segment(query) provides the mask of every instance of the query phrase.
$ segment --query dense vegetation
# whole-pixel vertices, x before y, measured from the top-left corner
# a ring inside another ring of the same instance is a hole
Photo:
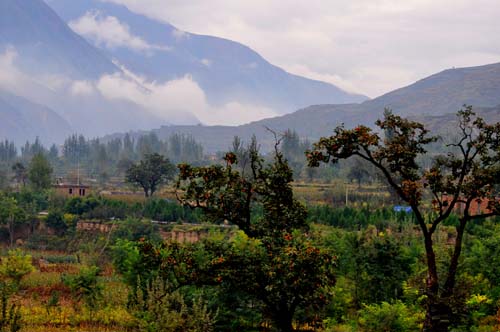
[[[424,218],[424,227],[432,227],[432,251],[438,281],[455,271],[453,293],[442,293],[446,288],[441,286],[437,299],[446,299],[446,331],[498,331],[500,318],[500,281],[497,261],[500,237],[495,197],[498,177],[487,177],[490,190],[477,189],[488,169],[497,172],[498,126],[480,127],[465,146],[480,150],[482,138],[487,146],[482,161],[464,169],[475,174],[464,176],[467,186],[460,190],[459,200],[472,197],[472,201],[490,196],[489,212],[464,222],[464,211],[435,200],[418,186],[412,190],[406,175],[416,182],[428,174],[435,176],[426,182],[432,191],[454,185],[455,176],[447,177],[447,170],[461,169],[465,159],[455,158],[448,162],[438,157],[438,166],[425,168],[424,174],[416,170],[427,163],[425,158],[412,159],[411,148],[397,158],[386,157],[416,172],[390,169],[395,176],[393,191],[380,184],[381,167],[377,173],[364,162],[367,172],[360,172],[359,157],[350,169],[324,166],[320,172],[334,172],[333,183],[294,183],[294,175],[300,168],[294,163],[293,151],[307,148],[291,131],[277,143],[274,153],[261,157],[254,139],[247,146],[237,139],[222,160],[179,163],[175,183],[161,182],[154,196],[145,198],[141,193],[109,193],[109,189],[86,197],[63,197],[50,188],[58,165],[67,161],[64,155],[52,154],[36,143],[22,149],[32,154],[17,156],[16,149],[7,141],[0,146],[9,175],[0,196],[0,239],[4,245],[0,264],[0,331],[430,331],[440,330],[428,322],[429,308],[437,305],[429,291],[429,250],[420,218]],[[326,152],[331,158],[342,159],[350,154],[332,146],[342,139],[347,140],[338,146],[354,152],[358,143],[375,144],[375,136],[364,129],[341,130],[310,152],[317,160],[327,161]],[[418,144],[427,142],[425,136],[414,136],[421,128],[412,122],[386,114],[384,144],[424,139],[411,146],[422,152]],[[134,157],[121,174],[123,183],[127,171],[147,162],[156,152],[150,150],[142,158]],[[349,184],[335,179],[339,174],[362,173],[364,178]],[[150,168],[161,175],[172,175],[169,167]],[[105,189],[117,184],[109,179],[100,185]],[[299,170],[305,180],[310,175],[307,168]],[[443,219],[435,203],[447,212]],[[402,152],[394,146],[385,153]],[[486,127],[486,136],[474,136]],[[382,142],[367,151],[377,151]],[[407,204],[395,210],[394,204]],[[90,165],[92,158],[80,163]]]

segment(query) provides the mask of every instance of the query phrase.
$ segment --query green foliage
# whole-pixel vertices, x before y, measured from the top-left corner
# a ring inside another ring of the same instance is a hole
[[[0,268],[0,277],[3,279],[7,278],[13,281],[15,285],[19,285],[22,278],[31,272],[35,270],[32,264],[32,257],[23,253],[19,248],[14,250],[9,250],[8,255],[1,259]]]
[[[383,233],[376,234],[376,230],[368,228],[362,235],[353,240],[351,251],[354,257],[354,268],[351,275],[356,284],[356,301],[359,303],[377,303],[394,299],[401,298],[403,294],[403,282],[410,276],[414,262],[414,257],[411,256],[406,247],[397,242],[393,237],[387,236]]]
[[[99,205],[97,198],[91,196],[86,198],[78,197],[73,197],[66,201],[64,211],[67,213],[78,215],[82,215],[90,211],[95,208]]]
[[[200,213],[189,208],[184,206],[179,205],[177,202],[174,202],[163,199],[150,199],[145,202],[142,212],[143,217],[158,221],[176,222],[178,221],[194,223],[195,222],[200,222],[201,218]]]
[[[341,160],[356,157],[363,159],[380,171],[389,186],[399,197],[411,207],[424,239],[428,277],[426,282],[427,310],[424,330],[435,331],[447,331],[451,321],[452,309],[449,304],[455,292],[458,268],[464,234],[469,221],[500,214],[499,188],[500,182],[500,123],[489,125],[481,118],[476,116],[469,105],[457,113],[459,127],[457,140],[447,145],[449,152],[435,156],[431,166],[425,166],[420,163],[420,159],[426,157],[428,146],[437,141],[439,137],[431,136],[423,124],[399,117],[388,111],[384,113],[385,118],[375,123],[387,136],[383,139],[379,134],[367,126],[361,125],[353,129],[346,129],[342,126],[335,128],[333,136],[321,138],[307,154],[310,166],[317,166],[321,163],[337,163]],[[456,227],[457,233],[453,250],[446,272],[441,276],[438,270],[438,260],[432,236],[452,213],[460,213]],[[475,202],[487,201],[487,209],[479,210],[473,207]],[[436,213],[427,213],[429,206],[433,207]]]
[[[90,267],[83,267],[78,275],[63,275],[62,280],[70,289],[75,300],[79,302],[83,302],[89,310],[95,310],[98,306],[102,298],[102,286],[98,279],[100,269],[94,265]]]
[[[17,287],[13,286],[6,282],[2,280],[0,283],[0,332],[18,332],[21,328],[21,317],[20,306],[12,301],[12,297]]]
[[[28,176],[30,183],[32,187],[35,191],[41,191],[45,189],[49,189],[52,183],[52,176],[53,170],[49,162],[42,152],[34,155],[29,165],[28,170]]]
[[[158,227],[149,221],[143,221],[139,219],[133,218],[127,218],[127,219],[119,223],[117,229],[113,231],[112,236],[113,242],[120,240],[136,241],[141,240],[148,240],[154,242],[160,242],[161,238],[159,234]]]
[[[58,211],[51,211],[47,216],[46,221],[46,225],[54,230],[59,234],[64,234],[68,228],[68,226],[65,221],[62,213]]]
[[[146,197],[152,196],[159,186],[164,184],[173,178],[175,172],[175,168],[168,159],[166,159],[161,155],[157,153],[146,154],[143,159],[137,164],[133,165],[127,170],[125,180],[129,183],[140,186],[144,191]]]
[[[364,332],[391,332],[395,331],[400,332],[417,332],[421,330],[420,322],[422,321],[422,315],[418,313],[413,313],[406,305],[399,301],[397,301],[391,304],[387,302],[383,302],[380,304],[374,304],[365,306],[360,312],[359,314],[357,331]]]
[[[10,245],[12,246],[14,243],[14,233],[16,224],[23,222],[25,219],[25,215],[23,209],[20,208],[16,199],[12,197],[7,196],[0,193],[0,222],[7,225],[10,238]]]
[[[0,167],[0,190],[4,190],[7,188],[8,188],[9,183],[7,174],[6,170],[5,170]]]
[[[135,315],[138,319],[139,331],[152,332],[158,331],[171,332],[183,331],[190,332],[209,332],[214,331],[214,326],[216,314],[210,313],[207,308],[207,304],[199,297],[193,301],[191,305],[188,305],[180,291],[176,290],[172,292],[167,283],[160,279],[155,279],[148,289],[146,295],[139,292],[138,301],[135,307]]]
[[[16,158],[17,154],[17,149],[15,143],[12,141],[6,140],[4,141],[0,141],[0,162],[11,162]]]
[[[414,224],[414,215],[401,212],[394,212],[393,210],[386,208],[370,209],[369,207],[353,208],[349,207],[337,208],[327,205],[316,205],[308,207],[308,220],[313,223],[319,223],[338,227],[349,230],[359,230],[365,228],[369,225],[373,225],[378,229],[385,229],[393,225]]]
[[[28,179],[28,171],[24,165],[20,162],[16,162],[12,167],[12,171],[14,172],[14,178],[18,185],[22,185],[23,187],[25,186]]]

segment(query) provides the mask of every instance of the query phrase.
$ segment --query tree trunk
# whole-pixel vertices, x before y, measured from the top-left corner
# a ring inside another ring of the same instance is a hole
[[[288,312],[279,312],[275,315],[274,319],[276,326],[277,331],[280,332],[294,332],[292,323],[293,319],[293,314],[292,314]]]
[[[426,318],[424,324],[423,332],[448,332],[450,324],[451,318],[451,310],[450,306],[446,303],[446,299],[437,298],[432,300],[428,299]]]
[[[424,325],[424,331],[435,332],[448,332],[452,317],[452,311],[449,304],[449,300],[453,296],[456,278],[456,274],[458,266],[458,261],[461,253],[463,237],[467,220],[464,217],[457,228],[457,237],[455,241],[454,249],[449,268],[447,277],[442,294],[436,293],[434,297],[429,297],[429,301],[427,310],[426,321]]]
[[[14,241],[14,220],[11,218],[9,221],[9,233],[10,243],[10,247],[13,247]]]
[[[439,283],[436,263],[436,259],[433,247],[432,234],[426,233],[424,236],[424,240],[427,260],[428,274],[426,288],[427,301],[426,316],[424,323],[423,330],[425,332],[447,332],[450,324],[451,310],[446,300],[439,295]]]
[[[443,297],[451,297],[453,294],[456,281],[456,276],[458,265],[458,263],[461,253],[463,237],[467,220],[466,218],[462,218],[458,227],[457,228],[457,236],[455,241],[454,250],[448,271],[448,276],[444,288]]]

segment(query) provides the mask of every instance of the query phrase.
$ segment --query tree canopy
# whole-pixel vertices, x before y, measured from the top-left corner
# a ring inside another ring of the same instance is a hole
[[[125,178],[127,182],[140,186],[144,191],[145,196],[148,197],[152,196],[160,186],[172,179],[175,173],[175,166],[167,159],[163,156],[157,153],[145,155],[143,160],[136,164],[134,164],[127,169]]]
[[[52,176],[53,170],[49,162],[43,153],[38,153],[34,155],[29,165],[28,176],[31,185],[35,191],[39,191],[50,188],[52,181]]]
[[[384,120],[378,120],[376,124],[386,136],[382,137],[367,126],[359,126],[353,129],[347,129],[342,126],[335,128],[333,136],[322,138],[314,144],[314,148],[306,153],[310,166],[317,166],[321,163],[336,163],[340,160],[356,156],[365,160],[377,168],[384,176],[390,187],[411,207],[422,233],[426,254],[428,273],[426,284],[427,310],[424,331],[448,331],[448,327],[453,316],[450,303],[455,289],[457,268],[462,246],[463,234],[469,221],[500,214],[500,204],[498,200],[500,179],[500,123],[490,125],[477,117],[470,106],[458,112],[458,140],[447,144],[449,153],[432,156],[433,162],[430,168],[423,168],[418,159],[427,155],[427,146],[440,138],[431,135],[428,130],[420,123],[408,120],[395,115],[391,112],[386,112]],[[459,214],[459,222],[456,228],[456,239],[446,273],[442,276],[438,275],[433,237],[439,225],[453,214]],[[482,202],[486,208],[477,208]],[[439,278],[444,276],[444,282]]]

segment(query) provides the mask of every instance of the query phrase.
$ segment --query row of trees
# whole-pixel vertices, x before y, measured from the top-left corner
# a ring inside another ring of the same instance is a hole
[[[112,176],[123,176],[128,168],[135,162],[147,155],[155,154],[168,155],[173,162],[185,162],[198,163],[203,161],[203,147],[190,136],[179,134],[173,135],[163,142],[153,133],[134,138],[128,134],[121,138],[115,138],[104,142],[99,139],[87,139],[81,135],[73,135],[67,138],[61,148],[53,145],[47,150],[37,138],[33,143],[27,142],[20,150],[20,154],[13,142],[8,141],[0,142],[0,178],[6,186],[14,164],[25,166],[36,156],[43,154],[50,163],[54,171],[55,176],[69,178],[74,177],[74,173],[79,172],[82,176],[99,180],[104,183]]]

